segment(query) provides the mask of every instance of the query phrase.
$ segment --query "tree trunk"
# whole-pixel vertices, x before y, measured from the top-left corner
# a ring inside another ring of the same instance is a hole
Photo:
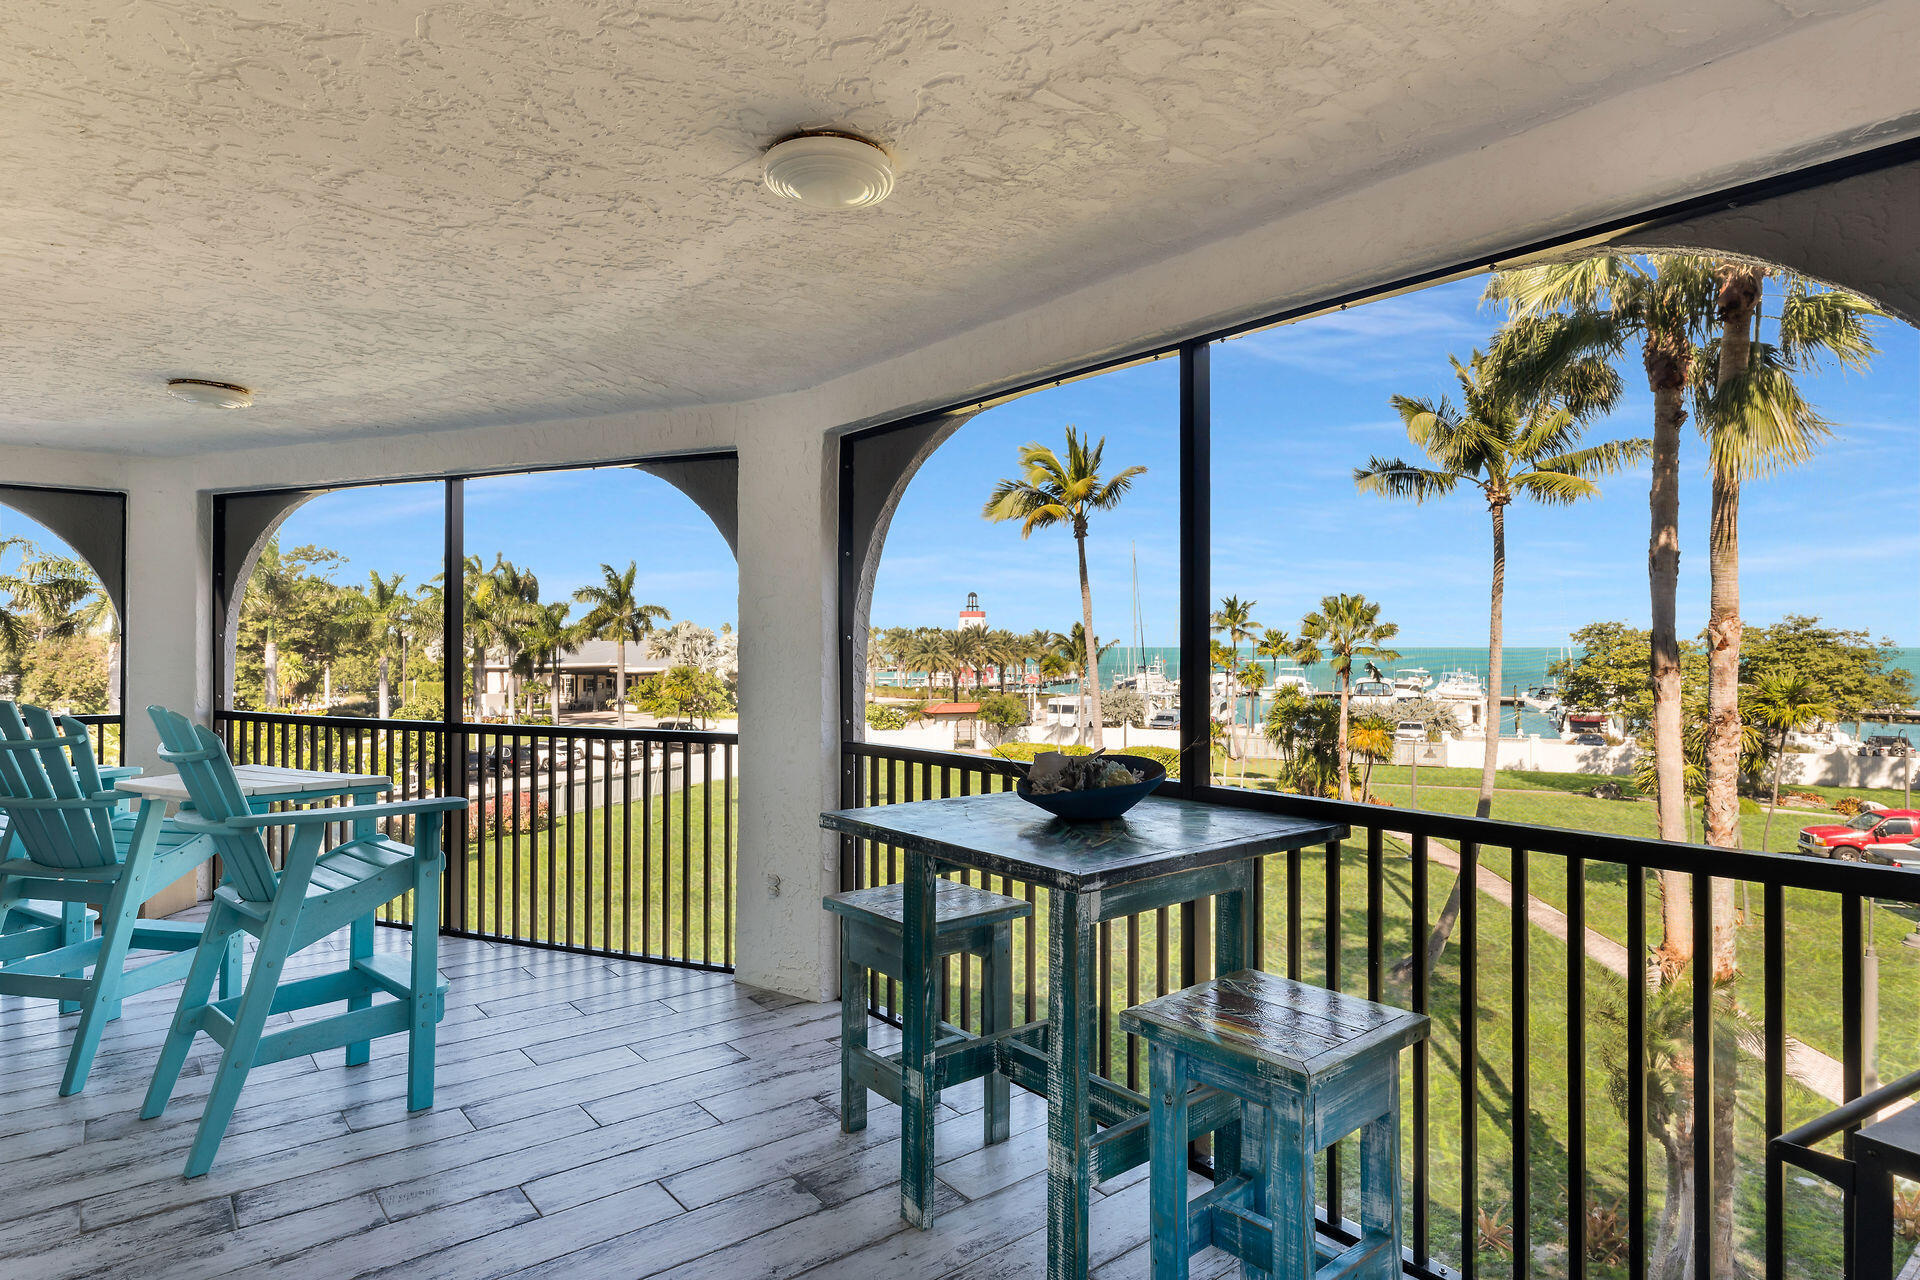
[[[1349,769],[1349,718],[1350,672],[1340,675],[1339,709],[1336,748],[1337,764],[1337,782],[1339,798],[1343,801],[1352,801],[1352,796]]]
[[[621,635],[618,640],[617,647],[616,694],[618,713],[618,724],[623,730],[626,726],[626,669],[624,660],[626,643],[625,636]]]
[[[552,724],[557,727],[560,723],[560,702],[559,671],[556,663],[550,674],[549,684],[550,696],[550,711]]]
[[[278,708],[278,651],[277,642],[270,637],[265,644],[263,659],[263,707],[269,711]]]
[[[1787,730],[1782,728],[1780,735],[1773,772],[1769,808],[1763,820],[1763,834],[1760,848],[1762,852],[1767,850],[1773,811],[1778,807],[1780,783],[1784,764]]]
[[[1091,744],[1096,751],[1104,748],[1103,711],[1098,670],[1098,645],[1094,630],[1089,578],[1085,550],[1085,529],[1076,529],[1076,542],[1083,615],[1083,632],[1086,649],[1085,659],[1086,675],[1090,692]]]
[[[383,650],[378,658],[377,671],[377,697],[378,717],[383,720],[390,718],[389,656]]]
[[[1676,599],[1679,568],[1679,436],[1685,417],[1683,395],[1691,358],[1691,341],[1682,333],[1649,336],[1644,354],[1654,405],[1649,557],[1650,612],[1650,678],[1654,700],[1653,726],[1660,839],[1684,842],[1688,837],[1689,823],[1685,790],[1681,708],[1682,680],[1676,618]],[[1686,875],[1663,871],[1663,949],[1669,970],[1683,963],[1692,955],[1690,886]]]
[[[1504,499],[1490,504],[1493,550],[1489,621],[1489,676],[1484,730],[1485,738],[1481,784],[1475,812],[1478,818],[1489,818],[1494,793],[1498,763],[1499,731],[1499,692],[1503,671],[1503,604],[1505,557]]]
[[[121,713],[121,644],[117,631],[111,635],[108,643],[107,666],[107,704],[109,714],[117,715]]]
[[[483,642],[474,646],[471,662],[471,673],[473,685],[474,717],[476,721],[483,720],[485,716],[485,668],[486,646]]]

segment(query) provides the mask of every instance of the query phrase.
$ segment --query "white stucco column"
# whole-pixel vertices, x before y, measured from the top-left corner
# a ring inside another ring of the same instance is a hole
[[[768,428],[742,431],[739,444],[740,730],[741,769],[736,942],[738,980],[809,1000],[832,999],[837,981],[834,933],[819,900],[838,888],[837,840],[818,828],[819,811],[836,806],[839,735],[836,710],[835,563],[836,548],[835,441],[817,431]]]
[[[161,704],[204,722],[211,711],[211,506],[192,485],[188,468],[175,464],[155,462],[133,467],[127,488],[127,563],[123,661],[125,673],[123,748],[126,763],[158,772],[157,736],[145,708]],[[165,914],[191,905],[198,895],[191,876],[151,898],[148,914]]]

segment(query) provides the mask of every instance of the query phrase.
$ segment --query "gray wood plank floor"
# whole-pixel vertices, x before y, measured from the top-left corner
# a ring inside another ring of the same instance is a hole
[[[86,1092],[63,1100],[56,1093],[74,1023],[48,1002],[0,997],[0,1272],[10,1280],[64,1280],[101,1275],[192,1280],[218,1276],[491,1278],[544,1276],[724,1280],[802,1277],[973,1279],[1044,1276],[1044,1103],[1016,1089],[1011,1141],[983,1148],[978,1085],[948,1092],[938,1126],[940,1217],[932,1231],[911,1230],[898,1218],[898,1109],[873,1098],[865,1133],[838,1130],[837,1004],[805,1004],[710,974],[459,939],[441,941],[441,970],[451,984],[433,1110],[405,1111],[405,1037],[375,1041],[371,1063],[347,1069],[336,1052],[254,1071],[211,1175],[191,1182],[180,1176],[218,1053],[201,1037],[166,1114],[146,1123],[136,1113],[179,989],[173,985],[132,998],[106,1033]],[[1102,1188],[1093,1209],[1093,1275],[1108,1280],[1148,1275],[1146,1186],[1141,1169]],[[289,977],[339,965],[345,935],[303,952]],[[1195,1277],[1229,1274],[1227,1259],[1212,1252],[1195,1259]],[[381,948],[400,947],[405,935],[379,930]]]

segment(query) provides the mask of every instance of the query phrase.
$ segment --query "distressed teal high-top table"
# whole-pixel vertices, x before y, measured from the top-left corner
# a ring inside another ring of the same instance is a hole
[[[1093,1185],[1148,1160],[1148,1121],[1146,1096],[1094,1075],[1097,1013],[1095,925],[1104,921],[1219,894],[1215,949],[1220,972],[1249,968],[1254,879],[1262,856],[1344,839],[1346,826],[1152,795],[1119,820],[1088,824],[1064,823],[1007,792],[822,813],[823,827],[902,849],[905,904],[902,1076],[902,1214],[914,1226],[931,1222],[934,1188],[918,1153],[931,1149],[939,1089],[999,1070],[1017,1085],[1048,1098],[1048,1280],[1078,1280],[1087,1274],[1089,1206]],[[981,1037],[938,1037],[933,882],[941,868],[969,868],[1045,887],[1048,894],[1048,1019]],[[1226,1172],[1239,1169],[1237,1103],[1219,1093],[1215,1104],[1190,1108],[1189,1125],[1194,1136],[1216,1130],[1216,1165]]]

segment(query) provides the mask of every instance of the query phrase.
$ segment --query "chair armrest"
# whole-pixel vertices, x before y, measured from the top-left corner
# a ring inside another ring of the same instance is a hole
[[[132,797],[110,789],[89,796],[60,798],[22,797],[0,797],[0,810],[45,810],[73,806],[77,804],[100,807],[109,807]]]
[[[97,775],[104,782],[110,783],[129,778],[140,777],[143,773],[143,768],[139,766],[109,766],[96,768]]]
[[[463,798],[429,798],[367,805],[331,806],[301,809],[278,813],[237,816],[226,820],[223,827],[229,830],[284,826],[344,823],[383,818],[448,812],[465,809],[470,803]],[[208,830],[219,830],[223,824],[206,823]]]

